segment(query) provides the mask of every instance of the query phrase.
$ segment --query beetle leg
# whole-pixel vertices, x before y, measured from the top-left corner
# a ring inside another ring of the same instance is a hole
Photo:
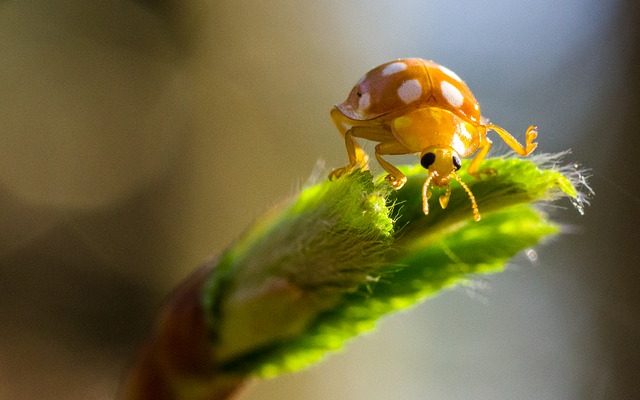
[[[360,166],[366,169],[368,166],[368,157],[355,140],[355,137],[378,142],[385,142],[394,139],[390,130],[386,129],[382,126],[354,126],[345,133],[345,142],[349,158],[350,166],[353,167]],[[406,150],[405,148],[405,152],[400,154],[405,154]]]
[[[335,179],[357,168],[368,169],[368,157],[360,145],[355,140],[356,137],[374,141],[381,142],[392,140],[393,136],[391,132],[383,126],[357,125],[352,125],[356,122],[350,120],[345,117],[335,107],[331,112],[331,116],[334,123],[345,140],[345,145],[350,163],[347,166],[335,169],[329,174],[329,179]]]
[[[525,133],[525,146],[521,145],[509,132],[497,125],[490,124],[485,127],[489,130],[492,130],[496,132],[508,146],[518,154],[522,156],[527,156],[536,149],[537,145],[534,141],[538,136],[537,126],[533,125],[528,127]]]
[[[335,169],[329,174],[329,179],[335,179],[349,172],[359,166],[364,169],[368,168],[368,157],[364,151],[355,141],[352,135],[353,128],[349,120],[342,115],[335,106],[331,111],[330,115],[336,127],[345,140],[345,145],[350,163],[347,166]]]
[[[390,163],[382,158],[382,155],[401,155],[411,153],[402,144],[395,142],[387,142],[379,143],[375,148],[375,154],[376,158],[380,164],[389,174],[386,178],[393,188],[397,190],[401,188],[406,183],[407,179],[403,173]]]
[[[471,162],[467,170],[468,173],[475,178],[479,178],[480,174],[494,175],[496,170],[492,169],[488,169],[480,170],[479,167],[491,148],[492,144],[491,140],[485,137],[484,144],[480,148],[478,152],[474,158]]]
[[[364,169],[368,169],[368,157],[364,151],[360,146],[355,140],[353,133],[354,133],[354,128],[350,128],[344,135],[345,141],[345,145],[347,150],[349,161],[349,166],[353,168],[357,166],[363,167]]]
[[[354,128],[347,130],[344,134],[345,144],[349,160],[349,164],[344,167],[335,169],[329,174],[329,179],[335,179],[359,167],[364,169],[368,169],[368,157],[361,147],[356,143],[352,134]]]
[[[366,168],[368,163],[368,157],[362,148],[354,141],[352,137],[347,137],[347,135],[353,128],[352,122],[345,117],[335,106],[330,114],[335,126],[343,137],[344,137],[350,162],[349,167],[352,168],[358,165]]]

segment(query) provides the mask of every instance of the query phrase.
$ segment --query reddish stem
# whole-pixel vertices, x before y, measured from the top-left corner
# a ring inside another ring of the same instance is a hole
[[[151,337],[141,350],[123,386],[120,398],[126,400],[227,400],[242,385],[243,377],[219,374],[216,367],[215,358],[202,303],[202,294],[203,286],[214,269],[214,261],[198,269],[179,286],[169,297],[162,309]]]

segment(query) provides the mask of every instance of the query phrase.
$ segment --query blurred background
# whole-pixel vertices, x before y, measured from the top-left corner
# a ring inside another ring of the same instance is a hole
[[[284,1],[65,0],[0,1],[0,363],[0,399],[111,399],[137,345],[145,337],[164,295],[206,258],[221,251],[265,210],[294,193],[309,178],[319,159],[326,162],[322,174],[347,162],[344,147],[328,116],[329,106],[342,101],[358,78],[371,67],[396,57],[430,57],[460,74],[472,88],[486,115],[521,138],[528,123],[540,125],[539,152],[574,151],[567,159],[593,169],[591,183],[597,195],[583,217],[567,202],[546,208],[565,225],[568,233],[513,261],[508,272],[447,293],[404,314],[384,320],[377,332],[352,342],[346,351],[307,371],[252,385],[240,399],[631,399],[640,392],[640,259],[638,252],[640,205],[638,120],[640,105],[640,7],[638,2],[585,0],[489,1]]]

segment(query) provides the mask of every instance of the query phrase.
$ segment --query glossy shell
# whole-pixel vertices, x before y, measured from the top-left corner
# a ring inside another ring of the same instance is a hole
[[[436,107],[448,110],[463,119],[474,124],[480,123],[481,114],[479,104],[468,87],[454,72],[432,61],[415,58],[408,58],[391,61],[376,67],[365,74],[354,87],[345,101],[337,106],[338,110],[346,117],[355,121],[384,120],[391,119],[415,109],[423,107]]]

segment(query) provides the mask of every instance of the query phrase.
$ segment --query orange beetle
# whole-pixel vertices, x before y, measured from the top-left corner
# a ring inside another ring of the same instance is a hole
[[[387,180],[397,190],[406,183],[406,176],[381,156],[386,155],[419,154],[421,165],[429,171],[422,192],[424,214],[428,214],[428,201],[430,184],[441,187],[447,186],[446,193],[439,198],[442,208],[446,208],[451,191],[449,185],[451,178],[455,179],[466,191],[471,201],[475,221],[481,220],[474,195],[455,172],[461,167],[461,157],[467,157],[477,152],[468,169],[469,174],[476,177],[482,172],[492,173],[494,171],[480,171],[479,167],[493,143],[487,138],[487,131],[495,131],[508,146],[521,156],[527,156],[536,149],[537,127],[532,125],[526,130],[524,147],[504,129],[491,123],[481,115],[479,104],[466,84],[452,71],[432,61],[415,58],[404,58],[385,63],[367,72],[354,87],[345,101],[331,109],[331,116],[336,126],[344,138],[349,159],[349,165],[331,171],[330,178],[334,179],[356,168],[367,168],[368,158],[362,148],[356,143],[355,138],[361,138],[379,142],[375,148],[375,158],[388,173]]]

